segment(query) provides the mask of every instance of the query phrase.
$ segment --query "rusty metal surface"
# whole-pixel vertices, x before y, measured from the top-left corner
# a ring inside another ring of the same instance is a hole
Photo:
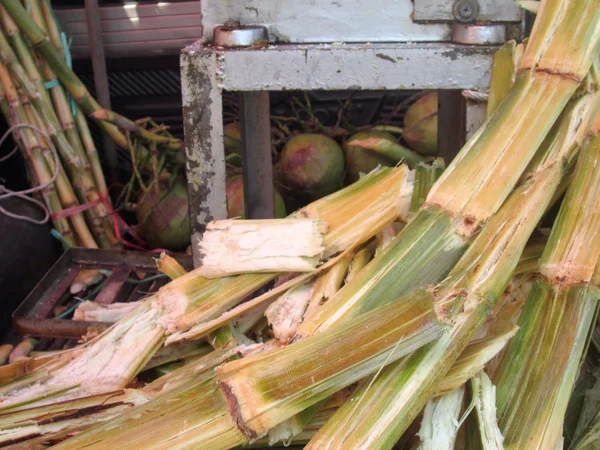
[[[74,298],[68,291],[77,274],[82,270],[99,269],[112,271],[104,286],[98,293],[95,301],[105,304],[117,302],[135,301],[156,290],[168,281],[165,277],[146,284],[126,283],[129,277],[137,279],[136,273],[143,273],[147,276],[157,274],[156,264],[151,253],[92,249],[69,249],[54,265],[13,314],[13,327],[16,334],[48,338],[64,338],[77,339],[91,330],[101,330],[110,325],[106,323],[78,321],[67,319],[57,319],[53,317],[55,308],[69,304]],[[177,255],[176,259],[188,270],[193,269],[192,258],[186,255]],[[44,339],[39,343],[44,349],[64,345],[65,340],[61,344]]]

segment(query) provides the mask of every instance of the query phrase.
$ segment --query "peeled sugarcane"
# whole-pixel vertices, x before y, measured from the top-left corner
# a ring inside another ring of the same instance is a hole
[[[483,450],[504,450],[503,441],[504,439],[497,424],[496,397],[496,389],[485,372],[481,371],[471,379],[470,383],[472,402],[474,407],[467,425],[467,449],[472,450],[480,449]]]
[[[386,168],[379,168],[346,188],[314,202],[291,215],[290,218],[305,218],[320,219],[327,224],[327,231],[323,238],[324,257],[336,256],[335,261],[344,258],[343,254],[362,244],[399,217],[407,220],[412,193],[413,173],[405,165],[394,169]],[[236,303],[222,303],[220,309],[213,314],[208,315],[198,310],[179,320],[176,326],[171,329],[167,344],[189,340],[200,339],[267,300],[273,296],[261,296],[230,310]],[[307,274],[296,279],[298,283],[309,279],[313,275]],[[330,267],[331,261],[319,267],[320,272]],[[259,275],[242,275],[246,277]]]
[[[418,434],[421,442],[418,450],[453,450],[455,447],[455,443],[458,431],[460,414],[462,409],[465,390],[463,385],[456,389],[437,398],[430,400],[425,407],[422,420],[421,427]]]
[[[12,411],[20,409],[25,405],[33,405],[121,389],[140,371],[173,330],[186,329],[202,318],[213,318],[235,305],[275,278],[276,274],[248,274],[209,280],[191,272],[174,280],[145,301],[135,310],[100,336],[85,345],[73,359],[65,364],[54,365],[50,362],[29,375],[28,379],[36,378],[37,383],[26,389],[18,389],[23,380],[16,380],[0,389],[0,411]],[[381,168],[359,182],[312,204],[299,212],[305,216],[319,217],[328,224],[328,231],[323,239],[329,253],[335,254],[345,250],[344,246],[355,246],[370,238],[370,233],[375,233],[397,217],[402,208],[398,204],[399,194],[403,189],[408,176],[408,170],[405,166],[394,169]],[[301,276],[262,295],[263,298],[273,298],[303,280]],[[371,232],[363,229],[364,219],[374,225]],[[339,214],[346,209],[350,215]],[[317,274],[307,274],[305,280]]]
[[[185,425],[179,421],[177,437],[170,438],[156,421],[166,413],[165,406],[182,414],[190,403],[188,398],[167,396],[152,402],[124,417],[108,424],[97,431],[92,430],[72,440],[65,441],[59,448],[105,448],[119,442],[122,449],[140,445],[135,436],[143,435],[157,446],[180,443],[189,447],[200,444],[213,449],[229,448],[261,435],[282,421],[340,389],[400,358],[413,346],[422,346],[426,341],[448,333],[448,329],[463,328],[462,316],[473,322],[486,316],[487,301],[469,296],[465,303],[459,293],[472,284],[500,295],[504,287],[530,232],[544,209],[543,199],[551,196],[551,192],[558,184],[562,171],[559,163],[545,173],[550,175],[537,179],[517,191],[489,224],[459,265],[460,273],[464,273],[456,288],[452,283],[441,284],[438,290],[423,289],[407,295],[401,300],[360,316],[353,322],[341,325],[278,350],[251,356],[220,366],[216,371],[220,392],[216,391],[214,385],[188,387],[196,396],[191,407],[198,412],[191,416],[186,414]],[[431,316],[435,293],[449,291],[443,298]],[[402,340],[395,340],[397,319],[405,323],[401,332]],[[481,268],[471,275],[474,264],[480,264]],[[351,441],[345,441],[352,448],[368,448],[357,446]],[[438,328],[437,320],[448,325]],[[460,309],[463,302],[467,312]],[[127,441],[121,433],[128,433]],[[450,322],[453,317],[459,322]]]
[[[591,329],[595,323],[600,295],[598,283],[600,279],[600,115],[598,115],[587,137],[579,158],[573,180],[552,230],[546,249],[540,261],[540,269],[519,324],[520,331],[509,345],[494,376],[498,391],[497,395],[501,429],[505,437],[505,448],[510,449],[531,449],[554,448],[562,437],[562,422]]]
[[[243,353],[242,347],[217,350],[206,356],[201,360],[186,365],[157,380],[142,391],[153,396],[166,394],[181,387],[190,386],[197,382],[198,374],[204,372],[209,368],[240,351]],[[280,427],[283,423],[269,431],[269,441],[274,443],[277,439],[284,438],[295,443],[300,442],[307,442],[322,424],[324,419],[332,415],[333,410],[329,410],[327,416],[323,416],[318,412],[311,411],[311,415],[306,413],[312,408],[308,409],[288,420],[284,428]],[[482,365],[504,344],[498,343],[498,339],[492,337],[490,342],[484,344],[485,340],[476,343],[472,353],[468,359],[459,370],[459,373],[446,383],[447,386],[452,384],[458,378],[465,377],[456,388],[471,376],[466,374],[477,372],[478,363],[472,364],[470,360],[477,359],[476,352],[484,353]],[[155,409],[161,400],[156,400],[147,406],[151,409]],[[9,427],[5,431],[7,439],[13,435]],[[119,419],[114,419],[119,423],[126,421],[128,417],[124,416]],[[505,328],[504,319],[497,319],[501,322],[497,326]],[[60,428],[62,433],[67,430],[67,424],[62,424],[65,426]],[[321,402],[315,405],[317,410],[321,410]],[[131,413],[136,418],[140,411],[138,410]],[[37,409],[33,409],[30,414],[34,417]],[[92,423],[88,419],[81,417],[87,423]],[[129,424],[128,426],[141,426],[141,424]],[[67,402],[64,408],[68,408],[71,403]],[[186,397],[181,397],[181,401],[186,401]],[[145,366],[150,368],[152,361]],[[331,408],[332,401],[327,402]],[[319,427],[314,428],[317,423]],[[82,429],[80,424],[78,430]],[[211,361],[215,362],[207,365]],[[508,304],[510,299],[506,300]]]
[[[485,319],[496,300],[503,292],[529,235],[533,230],[562,175],[560,162],[545,168],[539,175],[515,191],[499,211],[486,226],[445,281],[423,291],[428,292],[436,306],[440,318],[447,325],[439,339],[396,364],[392,364],[375,376],[364,380],[348,401],[334,414],[330,420],[314,437],[306,449],[341,448],[345,445],[351,448],[391,448],[433,394],[437,383],[454,363]]]
[[[509,93],[516,79],[517,71],[524,49],[524,44],[518,44],[513,40],[507,42],[494,54],[490,84],[490,90],[486,107],[486,116],[490,117]]]
[[[563,84],[567,85],[572,84],[569,86],[562,86],[565,88],[560,92],[556,91],[556,93],[562,100],[562,106],[559,101],[559,106],[562,107],[568,98],[575,88],[577,84],[576,80],[564,80],[560,77],[555,77],[559,80],[554,80],[554,77],[549,77],[559,85]],[[527,153],[523,159],[518,161],[517,162],[516,166],[522,168],[527,164],[528,160],[533,153],[538,146],[534,145],[535,148],[531,149],[529,147],[525,146]],[[536,128],[541,129],[537,131],[542,131],[542,135],[545,134],[544,130],[548,131],[547,130],[553,121],[556,116],[555,114],[553,118],[552,116],[547,122],[540,124],[540,121],[535,121],[536,126],[533,127],[534,131]],[[513,170],[507,170],[508,174],[503,172],[503,175],[506,175],[508,179],[513,181],[513,186],[517,179],[520,175],[520,172],[515,174]],[[552,104],[552,99],[548,99],[548,96],[544,95],[539,96],[541,97],[537,97],[538,101],[536,106],[538,107],[543,106],[544,100],[549,100],[548,104]],[[534,141],[533,144],[541,142],[541,138],[537,132],[536,132],[531,135],[526,136],[529,138],[533,137]],[[467,220],[461,224],[468,230],[476,221]],[[508,191],[498,196],[497,202],[501,203],[508,193]],[[484,162],[489,161],[491,159],[488,155],[487,160],[484,158],[481,160]],[[493,128],[489,123],[493,123],[493,119],[488,122],[489,127]],[[511,105],[505,101],[502,105]],[[552,92],[552,85],[547,89]],[[462,176],[461,179],[469,179],[468,177]],[[527,76],[524,76],[525,81],[522,82],[521,85],[526,81]],[[512,185],[508,186],[508,190],[512,189]],[[513,129],[512,127],[508,127],[509,131]],[[545,120],[549,115],[544,115]],[[536,83],[532,81],[531,84],[535,85]],[[493,211],[494,206],[490,207]],[[510,110],[512,108],[508,107],[506,108]],[[545,74],[544,77],[548,77]],[[522,123],[522,121],[516,121]],[[497,161],[494,158],[493,161]],[[485,205],[487,203],[481,203]],[[480,218],[482,216],[477,216]],[[476,229],[478,227],[473,227]],[[512,136],[510,139],[512,140]]]
[[[116,431],[116,427],[132,436],[143,434],[158,446],[163,442],[191,446],[201,443],[211,448],[228,448],[234,443],[241,444],[251,435],[258,435],[310,403],[314,404],[327,394],[327,389],[339,389],[363,374],[347,367],[346,378],[340,374],[322,379],[317,370],[297,368],[300,354],[312,353],[308,349],[326,342],[346,343],[345,349],[356,349],[358,344],[353,345],[341,340],[342,329],[353,330],[351,334],[363,343],[372,342],[354,334],[368,328],[360,321],[375,317],[375,312],[361,316],[351,325],[341,325],[282,349],[229,363],[216,371],[232,417],[227,423],[225,411],[225,399],[218,400],[218,392],[204,394],[205,390],[194,390],[202,404],[195,403],[194,410],[204,407],[210,410],[192,415],[183,411],[185,396],[161,400],[170,410],[185,413],[186,424],[174,442],[164,430],[158,430],[158,417],[163,417],[166,412],[155,403],[98,430],[89,432],[62,444],[61,448],[100,448],[118,442],[125,447],[139,445],[135,438],[127,439]],[[439,294],[443,299],[437,310],[445,320],[455,319],[447,325],[466,343],[488,313],[487,297],[489,293],[500,295],[509,278],[527,238],[543,212],[562,176],[562,165],[559,158],[551,164],[547,164],[530,180],[513,194],[507,203],[486,227],[456,269],[457,275],[433,291],[423,290],[408,296],[412,301],[429,291],[432,297]],[[299,378],[290,379],[278,376],[279,371],[293,370],[287,364],[292,364]],[[325,355],[343,366],[349,362],[343,358],[350,355]],[[390,316],[390,308],[409,305],[397,302],[376,312]],[[461,299],[468,284],[476,287],[474,295]],[[390,350],[382,363],[390,362],[401,355]],[[427,356],[431,349],[426,348],[417,352],[412,358]],[[320,357],[324,367],[336,371]],[[261,396],[256,393],[259,389],[269,393]],[[452,341],[452,332],[442,331]],[[213,400],[208,404],[206,395],[212,395]],[[448,340],[440,344],[446,351]],[[363,413],[358,421],[366,421],[366,417]],[[345,445],[355,445],[350,441],[344,440]]]
[[[397,294],[413,286],[438,280],[444,276],[464,251],[467,244],[500,205],[515,185],[557,117],[588,71],[596,54],[597,40],[597,24],[592,17],[568,40],[569,45],[565,47],[561,36],[567,35],[575,6],[568,5],[570,14],[564,19],[562,9],[567,7],[564,2],[559,5],[549,1],[550,6],[537,20],[538,26],[537,39],[535,28],[521,63],[520,72],[511,91],[495,113],[469,141],[432,189],[425,204],[417,216],[396,238],[385,254],[375,257],[358,281],[345,287],[340,294],[329,302],[318,320],[303,324],[298,334],[310,335],[342,319],[346,320],[376,305],[394,298],[376,287],[382,279],[395,279],[389,286]],[[564,64],[561,70],[569,70],[569,78],[560,73],[550,75],[548,67],[558,57]],[[524,107],[531,108],[531,113],[511,113]],[[562,32],[551,37],[550,25]],[[593,10],[594,6],[589,2],[583,2],[582,7]],[[503,167],[500,173],[493,171],[498,167]],[[546,114],[535,114],[539,110],[544,110]],[[578,47],[577,38],[584,44]],[[577,73],[577,80],[570,75]]]
[[[313,448],[334,448],[342,442],[375,448],[390,448],[410,423],[420,408],[431,394],[435,384],[466,345],[464,339],[477,330],[464,325],[455,329],[456,337],[451,333],[430,348],[419,352],[406,362],[403,361],[385,370],[370,388],[369,392],[362,401],[363,407],[356,404],[361,396],[362,390],[357,391],[352,403],[348,402],[347,408],[342,407],[331,421],[331,425],[327,425],[317,434]],[[562,145],[557,145],[558,136],[564,139],[573,137],[567,133],[561,134],[561,127],[549,139],[550,143],[554,143],[554,151],[546,151],[537,159],[539,168],[536,172],[529,171],[532,182],[547,176],[553,177],[552,173],[562,162],[563,157],[573,158],[572,150],[573,140],[568,139]],[[567,14],[556,14],[556,20],[561,23],[557,30],[553,28],[554,38],[567,31],[571,20],[579,20],[579,11],[574,3],[567,8]],[[567,130],[578,129],[577,119],[585,118],[586,108],[582,106],[571,123],[569,114],[565,120]],[[534,34],[527,48],[523,61],[527,64],[528,58],[527,52],[533,52],[540,44],[535,41],[535,27]],[[548,58],[562,47],[560,41],[555,41],[554,48],[548,47]],[[600,31],[597,18],[589,23],[596,34]],[[589,68],[595,54],[591,54],[586,64],[581,68],[580,72]],[[371,400],[376,398],[386,398],[387,402],[378,402],[375,407]],[[585,6],[591,11],[596,12],[594,4],[588,2]],[[587,98],[587,113],[595,102]],[[510,102],[510,96],[501,105],[499,112]],[[520,77],[526,77],[529,71],[521,72]],[[546,15],[553,12],[551,7],[546,9]],[[540,204],[548,205],[548,199],[544,199]],[[560,9],[562,5],[548,3]],[[436,191],[435,187],[430,197],[435,196]],[[597,37],[592,43],[597,47]],[[543,57],[538,64],[543,67]],[[541,14],[535,24],[540,23]],[[444,173],[449,173],[452,166]],[[559,74],[556,78],[562,78]]]

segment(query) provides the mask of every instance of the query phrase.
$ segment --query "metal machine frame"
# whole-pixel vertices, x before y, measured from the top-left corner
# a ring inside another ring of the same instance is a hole
[[[439,117],[441,153],[450,158],[464,143],[466,106],[461,101],[461,89],[480,90],[488,88],[491,59],[497,45],[512,37],[520,37],[521,14],[512,1],[474,0],[372,0],[366,4],[361,0],[251,0],[244,2],[202,2],[202,39],[183,50],[181,57],[182,89],[192,236],[195,264],[199,262],[197,245],[208,221],[227,217],[223,139],[222,90],[240,92],[246,212],[249,218],[273,217],[273,205],[269,110],[269,91],[288,90],[409,90],[438,89],[440,101]]]

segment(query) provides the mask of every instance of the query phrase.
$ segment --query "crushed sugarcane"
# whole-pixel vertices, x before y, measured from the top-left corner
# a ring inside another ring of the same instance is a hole
[[[209,278],[214,278],[245,273],[292,272],[311,272],[322,262],[322,256],[325,250],[323,242],[327,227],[323,221],[314,219],[291,218],[289,219],[259,220],[220,220],[209,223],[200,243],[200,275]]]

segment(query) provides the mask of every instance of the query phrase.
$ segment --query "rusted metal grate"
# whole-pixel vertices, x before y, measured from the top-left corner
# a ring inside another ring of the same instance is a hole
[[[72,308],[80,302],[85,293],[80,296],[70,294],[70,286],[82,270],[101,270],[107,275],[101,284],[89,288],[87,292],[95,290],[95,302],[103,304],[136,301],[157,290],[169,281],[167,277],[157,277],[158,273],[152,253],[111,250],[85,249],[76,248],[67,250],[48,272],[12,315],[14,331],[16,334],[42,338],[36,347],[37,351],[53,350],[73,346],[79,338],[90,331],[99,331],[109,326],[108,323],[80,321],[57,317],[56,310]],[[193,268],[191,256],[182,254],[175,257],[187,271]]]

